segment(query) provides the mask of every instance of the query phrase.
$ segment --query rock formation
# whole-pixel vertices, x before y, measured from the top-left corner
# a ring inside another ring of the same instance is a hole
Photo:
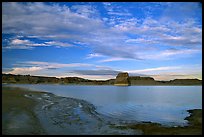
[[[130,84],[129,80],[129,76],[128,73],[119,73],[116,78],[115,81],[114,85],[123,86],[129,86]]]

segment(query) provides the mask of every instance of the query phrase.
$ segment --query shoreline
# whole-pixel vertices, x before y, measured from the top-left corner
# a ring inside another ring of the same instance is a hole
[[[26,94],[31,92],[30,91],[28,92],[21,88],[3,87],[2,88],[2,134],[9,135],[18,135],[22,134],[26,135],[33,134],[45,134],[44,130],[41,125],[39,120],[34,112],[34,108],[37,106],[37,102],[29,98],[25,97]],[[32,94],[36,95],[40,95],[44,92],[32,92]]]
[[[111,84],[113,85],[107,84],[108,85],[102,84],[104,85],[90,84],[67,84],[53,83],[1,83],[5,85],[8,84],[6,85],[13,84],[20,84],[18,85],[27,84],[42,85],[63,85],[74,86],[78,85],[76,86],[113,86],[117,87],[119,86],[123,87],[121,86],[125,87],[138,86],[201,86],[203,85],[201,84],[202,85],[197,84],[193,85],[184,85],[186,84],[181,85],[183,84],[179,85],[179,84],[174,85],[170,85],[166,84],[168,85],[163,84],[161,85],[157,84],[159,85],[154,84],[154,85],[149,84],[149,85],[148,84],[134,85],[127,85],[123,84],[125,85],[121,84],[123,85],[118,84],[120,85],[115,84],[117,85]]]
[[[125,73],[120,72],[115,78],[104,80],[94,80],[78,77],[65,77],[61,78],[44,76],[40,76],[24,75],[4,74],[3,74],[2,78],[2,82],[7,83],[31,83],[29,84],[46,83],[54,84],[56,83],[63,84],[90,85],[114,85],[121,84],[125,86],[137,85],[182,85],[202,85],[202,80],[196,78],[190,79],[181,79],[163,80],[155,80],[155,79],[151,77],[133,76],[129,76],[128,73],[123,72]],[[120,82],[117,81],[119,80]]]
[[[190,116],[186,117],[185,120],[188,120],[189,124],[189,125],[182,127],[183,126],[171,127],[162,126],[161,124],[157,123],[145,122],[138,124],[129,124],[121,126],[113,125],[116,127],[122,129],[139,129],[143,131],[143,135],[202,135],[202,109],[191,109],[193,110],[188,110],[186,111],[190,113]]]
[[[94,121],[100,125],[100,130],[106,127],[104,130],[110,130],[108,134],[112,134],[111,129],[114,130],[113,134],[123,132],[120,134],[183,134],[202,134],[202,109],[187,110],[190,114],[190,116],[184,119],[189,121],[190,125],[182,127],[165,127],[160,124],[148,122],[144,122],[133,124],[123,123],[123,126],[118,126],[118,124],[104,121],[96,111],[94,106],[86,101],[72,98],[63,97],[55,96],[54,94],[46,92],[38,92],[28,91],[24,89],[20,88],[12,87],[2,87],[2,97],[3,101],[2,106],[2,126],[2,134],[50,134],[49,131],[52,132],[52,129],[56,129],[56,131],[61,128],[54,126],[52,122],[46,123],[45,117],[48,116],[48,118],[53,115],[55,118],[55,124],[57,119],[58,122],[60,122],[60,118],[67,116],[72,118],[67,120],[68,124],[63,121],[61,125],[73,130],[78,130],[77,127],[82,126],[88,126],[86,125],[81,125],[84,121],[89,120]],[[20,127],[16,128],[12,128],[8,126],[11,120],[18,122],[15,118],[18,118],[19,116],[22,121]],[[56,108],[61,109],[60,113],[64,112],[62,117],[59,116],[59,111],[54,111]],[[70,130],[65,133],[72,134],[78,134]],[[96,134],[99,132],[97,129],[94,129]],[[88,127],[94,126],[91,123]],[[27,117],[22,120],[22,116]],[[35,123],[35,125],[28,124],[30,123]],[[90,130],[87,134],[92,133]],[[91,114],[91,118],[87,116]],[[105,132],[99,131],[103,134]],[[50,119],[46,120],[50,122]],[[73,129],[72,127],[77,126]],[[85,119],[80,119],[85,117]],[[73,126],[68,126],[71,124]],[[86,134],[86,131],[83,132]],[[50,128],[46,126],[50,126]]]

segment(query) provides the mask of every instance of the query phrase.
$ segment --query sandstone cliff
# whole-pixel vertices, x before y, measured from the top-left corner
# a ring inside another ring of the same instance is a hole
[[[129,86],[130,84],[129,80],[129,76],[128,73],[119,73],[116,78],[115,81],[114,85],[123,86]]]

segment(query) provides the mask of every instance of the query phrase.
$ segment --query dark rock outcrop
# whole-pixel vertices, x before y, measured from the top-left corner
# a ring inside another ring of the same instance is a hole
[[[129,86],[130,84],[129,80],[129,76],[128,73],[119,73],[116,78],[115,81],[114,85],[125,86]]]

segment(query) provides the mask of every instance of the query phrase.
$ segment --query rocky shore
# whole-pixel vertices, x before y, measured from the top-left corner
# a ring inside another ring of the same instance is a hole
[[[200,109],[196,109],[192,110],[188,110],[188,111],[190,114],[191,115],[187,117],[184,119],[189,121],[189,125],[188,126],[180,127],[182,126],[172,127],[167,127],[163,126],[160,124],[156,123],[146,122],[138,124],[128,124],[123,126],[119,126],[115,125],[113,126],[122,129],[138,129],[142,131],[142,134],[147,135],[202,135],[202,110]]]

